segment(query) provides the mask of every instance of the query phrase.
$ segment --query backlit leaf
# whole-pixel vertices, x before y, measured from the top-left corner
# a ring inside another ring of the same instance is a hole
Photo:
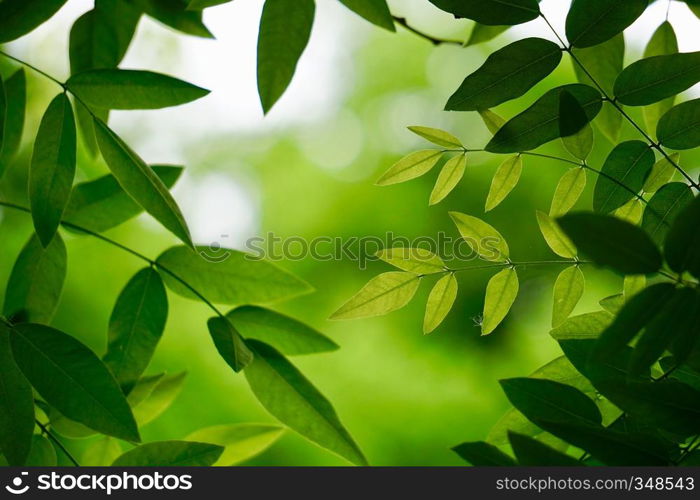
[[[404,307],[413,297],[420,282],[420,276],[406,272],[385,272],[371,279],[363,288],[331,315],[329,319],[351,319],[382,315]]]
[[[490,110],[487,109],[478,110],[479,114],[487,128],[493,135],[507,122],[502,117]]]
[[[585,279],[583,274],[578,266],[570,266],[562,271],[557,278],[554,286],[553,299],[552,326],[554,329],[564,323],[580,300],[583,294],[585,286]]]
[[[238,464],[258,455],[274,444],[284,433],[284,428],[276,425],[260,424],[231,424],[229,425],[220,425],[209,427],[195,431],[187,436],[186,440],[212,443],[224,447],[224,452],[212,466],[229,466]]]
[[[487,223],[475,217],[457,212],[450,212],[449,214],[456,226],[461,236],[473,251],[481,258],[488,261],[501,262],[506,261],[509,257],[509,250],[507,242],[497,230]]]
[[[395,29],[393,19],[386,0],[340,0],[340,2],[354,12],[373,24],[393,32]]]
[[[652,36],[645,49],[643,56],[644,58],[660,55],[674,54],[678,52],[678,45],[676,36],[672,26],[666,19],[657,29]],[[646,128],[650,133],[655,131],[659,119],[664,114],[673,106],[674,100],[674,96],[644,107],[642,110]]]
[[[566,36],[571,46],[578,47],[590,47],[604,42],[621,32],[630,25],[643,13],[647,6],[649,0],[629,0],[623,3],[618,3],[607,0],[573,0],[566,19]]]
[[[700,146],[700,99],[694,99],[677,105],[664,114],[659,121],[656,131],[657,138],[662,145],[672,149],[679,150],[691,149]]]
[[[67,0],[3,0],[0,4],[0,43],[5,43],[16,39],[30,32],[48,20],[65,4]]]
[[[182,372],[173,375],[149,377],[145,377],[137,384],[129,395],[128,399],[129,403],[132,407],[134,416],[139,426],[146,425],[160,416],[164,411],[168,409],[179,394],[182,389],[186,376],[186,372]],[[140,389],[141,384],[146,386],[146,396]],[[137,403],[131,402],[138,398]]]
[[[116,458],[122,455],[122,450],[117,440],[109,437],[104,437],[99,439],[92,444],[84,451],[80,460],[81,466],[108,466],[112,464]]]
[[[603,298],[599,302],[600,306],[608,312],[612,314],[617,314],[625,303],[625,299],[624,294],[620,293]]]
[[[429,0],[435,6],[458,17],[471,19],[485,25],[512,25],[524,23],[538,17],[540,12],[537,0],[510,0],[506,1],[500,0]]]
[[[216,347],[220,355],[235,372],[239,372],[249,364],[252,360],[252,353],[247,347],[243,339],[233,325],[227,318],[217,317],[213,317],[208,320],[207,324],[209,332]]]
[[[487,284],[483,316],[482,335],[489,335],[500,324],[508,313],[517,296],[519,288],[519,284],[517,274],[514,268],[509,267],[501,271],[492,277]]]
[[[593,148],[594,136],[592,127],[587,122],[579,131],[572,135],[564,137],[562,137],[562,142],[567,151],[579,160],[585,160],[588,156]]]
[[[429,127],[419,126],[409,126],[408,129],[412,132],[437,145],[449,148],[455,148],[460,149],[463,147],[459,139],[450,133],[443,130]]]
[[[639,199],[632,199],[614,211],[615,216],[623,220],[636,225],[641,221],[643,213],[645,207]]]
[[[224,447],[213,444],[181,441],[162,441],[144,444],[128,451],[116,459],[111,465],[115,467],[157,467],[210,466],[217,461],[224,451]]]
[[[447,161],[442,168],[430,196],[429,204],[434,205],[443,200],[456,186],[462,178],[466,169],[467,158],[466,154],[460,154]]]
[[[509,26],[490,25],[492,26],[477,23],[475,23],[470,33],[469,38],[465,41],[464,46],[467,47],[479,44],[493,39],[507,30]]]
[[[577,202],[586,186],[586,173],[584,168],[575,168],[568,171],[562,176],[557,185],[555,191],[550,208],[549,215],[552,217],[558,217],[569,212]]]
[[[656,191],[671,180],[676,171],[673,163],[679,164],[680,154],[678,153],[669,154],[670,159],[674,162],[672,163],[667,159],[665,157],[656,162],[652,168],[644,184],[643,189],[646,193],[651,193]]]
[[[539,227],[544,238],[551,250],[558,255],[565,258],[574,259],[577,255],[577,251],[575,246],[569,238],[562,231],[555,220],[543,212],[537,211],[536,214]]]
[[[500,165],[494,175],[487,198],[485,208],[486,212],[490,211],[501,203],[518,183],[522,170],[522,158],[519,154],[508,158]]]
[[[422,150],[410,154],[402,158],[391,167],[376,181],[376,185],[383,186],[404,182],[418,177],[425,174],[432,169],[442,156],[443,152],[438,150]]]
[[[608,213],[620,207],[636,196],[634,195],[641,190],[649,172],[655,163],[654,155],[648,144],[636,140],[623,142],[615,147],[607,157],[601,171],[603,175],[598,176],[593,194],[593,207],[596,212]]]
[[[693,194],[691,189],[687,184],[679,182],[674,182],[662,186],[649,201],[644,211],[641,227],[645,230],[657,245],[662,246],[665,239],[674,221],[687,205],[693,201]]]
[[[556,340],[585,339],[597,338],[600,334],[612,321],[614,317],[609,311],[598,311],[597,312],[587,313],[571,317],[565,320],[562,324],[550,331],[550,335]]]
[[[623,292],[625,300],[628,300],[635,295],[640,292],[646,287],[647,281],[646,276],[642,275],[629,275],[625,277],[623,283]]]
[[[453,273],[448,273],[437,281],[430,293],[427,302],[423,325],[423,332],[426,334],[431,332],[440,325],[451,309],[457,296],[458,288],[458,283]]]
[[[439,256],[426,249],[418,247],[413,248],[399,247],[379,250],[375,256],[399,269],[416,274],[432,274],[446,271],[446,265]]]

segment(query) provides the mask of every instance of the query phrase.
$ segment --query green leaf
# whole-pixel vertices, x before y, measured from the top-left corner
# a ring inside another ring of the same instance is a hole
[[[182,279],[199,293],[203,294],[212,302],[233,305],[269,303],[284,300],[311,292],[313,288],[298,277],[257,256],[230,249],[218,249],[223,252],[212,259],[210,247],[197,247],[196,252],[186,246],[176,246],[165,251],[157,259],[157,263],[161,270],[166,269],[162,275],[167,286],[176,293],[190,299],[199,300],[196,294],[183,284]]]
[[[549,213],[550,217],[558,217],[569,212],[577,202],[586,186],[586,173],[584,168],[575,168],[568,171],[562,176],[557,185],[555,191],[551,204]]]
[[[264,113],[267,114],[289,86],[295,72],[297,64],[308,43],[312,28],[315,12],[315,4],[313,0],[266,0],[261,17],[257,50],[257,73],[258,91]]]
[[[550,41],[538,38],[526,38],[512,43],[490,55],[481,67],[467,77],[446,103],[445,110],[470,111],[490,108],[523,95],[556,68],[561,60],[562,52],[558,45]]]
[[[143,210],[121,187],[114,175],[108,174],[93,180],[77,184],[73,188],[69,202],[64,212],[63,220],[71,224],[77,225],[95,232],[103,232],[121,224],[139,215]],[[182,173],[184,167],[178,166],[157,165],[150,167],[167,188],[172,188]]]
[[[41,323],[49,323],[53,316],[60,298],[66,274],[67,264],[66,248],[60,235],[56,235],[45,249],[36,235],[32,235],[23,248],[14,264],[7,285],[3,310],[3,316],[15,321],[29,321]]]
[[[440,257],[429,250],[419,247],[411,248],[397,247],[378,251],[376,256],[380,259],[399,269],[416,274],[431,274],[444,272],[446,269],[446,265]]]
[[[413,298],[420,282],[420,276],[406,272],[385,272],[373,278],[358,292],[329,317],[334,320],[345,319],[352,319],[382,315],[402,308]]]
[[[516,466],[515,461],[508,455],[504,453],[496,447],[490,444],[483,442],[467,442],[456,446],[451,449],[463,459],[472,465],[481,467],[486,466]]]
[[[519,289],[519,284],[517,274],[514,268],[509,267],[499,272],[490,279],[487,285],[484,305],[482,331],[482,335],[487,335],[494,331],[496,327],[500,324],[508,313],[517,296]]]
[[[679,182],[674,182],[665,185],[659,189],[649,201],[645,209],[642,220],[641,227],[648,233],[651,238],[657,245],[662,246],[665,239],[674,221],[684,209],[688,205],[693,201],[693,194],[691,188],[686,184]]]
[[[195,441],[213,443],[224,447],[224,451],[220,458],[212,465],[217,466],[232,466],[246,461],[263,452],[275,443],[284,433],[284,428],[276,425],[260,424],[231,424],[213,426],[198,430],[186,437],[187,441]]]
[[[144,377],[134,388],[129,395],[128,400],[133,409],[133,414],[139,426],[144,426],[159,417],[164,411],[168,409],[179,394],[186,378],[186,372],[182,372],[176,374],[167,376],[159,375],[152,377]]]
[[[104,109],[122,109],[126,110],[141,109],[159,109],[191,102],[207,95],[209,91],[178,79],[165,75],[148,71],[116,69],[105,68],[88,70],[71,76],[66,83],[67,88],[89,106]]]
[[[96,431],[76,421],[70,419],[66,417],[53,407],[51,407],[48,413],[50,428],[62,436],[71,439],[83,439],[91,437],[95,435]]]
[[[572,259],[576,258],[577,254],[577,250],[574,244],[562,231],[556,221],[543,212],[537,211],[536,214],[538,224],[541,232],[550,249],[556,254],[562,257]]]
[[[638,225],[641,220],[644,210],[644,206],[640,200],[636,199],[632,199],[614,211],[614,215],[622,220],[629,222],[634,225]]]
[[[582,253],[587,255],[598,265],[609,267],[622,274],[647,274],[655,272],[661,267],[662,261],[660,252],[646,233],[640,228],[615,217],[588,213],[577,213],[564,216],[556,220],[560,227]]]
[[[30,452],[34,427],[34,402],[32,388],[14,361],[10,345],[10,330],[0,322],[0,450],[11,466],[23,466]]]
[[[612,314],[617,314],[620,310],[624,304],[625,300],[624,294],[620,293],[603,298],[599,302],[600,306],[608,312]],[[596,333],[600,333],[601,330]]]
[[[368,21],[378,26],[393,32],[395,31],[394,21],[388,6],[385,0],[340,0],[340,2],[348,8]]]
[[[623,283],[623,293],[626,301],[633,296],[640,292],[646,287],[647,281],[646,277],[644,275],[640,275],[636,276],[633,275],[629,276],[625,276]]]
[[[0,73],[0,153],[2,152],[4,140],[6,122],[7,118],[7,102],[4,79]]]
[[[510,26],[502,26],[494,25],[492,26],[475,23],[471,31],[468,39],[464,42],[464,47],[467,47],[479,44],[493,39],[507,30]]]
[[[593,88],[582,84],[571,84],[549,90],[530,107],[503,125],[486,146],[485,150],[494,153],[512,153],[531,150],[561,136],[559,121],[560,105],[560,92],[565,91],[571,94],[576,99],[590,121],[597,115],[601,108],[602,102],[599,92]]]
[[[520,155],[516,155],[506,159],[498,168],[494,175],[487,198],[484,211],[488,212],[500,204],[507,196],[517,184],[520,178],[522,170],[522,159]]]
[[[458,288],[458,283],[453,273],[449,273],[438,280],[431,291],[427,301],[423,326],[423,332],[426,334],[432,332],[440,325],[451,309],[457,296]]]
[[[65,4],[67,0],[3,0],[0,4],[0,43],[4,44],[20,37],[30,32],[48,20]]]
[[[475,217],[457,212],[448,212],[456,226],[462,237],[473,251],[481,258],[488,261],[501,262],[507,261],[509,257],[509,248],[507,243],[500,233],[494,228],[485,222]]]
[[[463,146],[458,138],[448,132],[440,129],[421,126],[409,126],[408,129],[412,132],[437,145],[449,148],[461,149]]]
[[[48,246],[56,232],[69,199],[76,167],[76,131],[74,118],[70,102],[65,94],[60,94],[52,100],[41,121],[34,148],[29,175],[29,197],[35,230],[43,246]]]
[[[429,0],[435,6],[460,18],[468,18],[485,25],[514,25],[524,23],[538,17],[540,12],[537,0]]]
[[[552,327],[555,328],[564,323],[580,300],[583,294],[585,286],[585,279],[583,274],[578,266],[570,266],[562,271],[557,278],[554,287],[553,298]]]
[[[220,355],[235,372],[239,372],[249,364],[252,360],[253,356],[251,352],[247,347],[243,339],[233,325],[227,318],[217,317],[213,317],[208,320],[207,324],[209,332],[216,347]]]
[[[462,178],[466,169],[467,158],[466,154],[460,154],[447,161],[442,168],[430,196],[429,204],[432,206],[443,200],[456,186]]]
[[[643,189],[644,192],[651,193],[656,191],[671,180],[676,171],[673,163],[678,164],[680,157],[680,153],[674,153],[669,155],[672,162],[665,157],[656,162],[652,168],[644,184]]]
[[[245,338],[257,339],[270,345],[285,355],[299,355],[333,351],[339,348],[336,343],[313,328],[293,318],[265,308],[254,306],[242,306],[231,311],[225,316],[230,320],[241,335]]]
[[[160,275],[152,268],[145,268],[132,277],[120,294],[112,312],[109,322],[109,332],[107,352],[103,360],[127,394],[138,381],[141,375],[147,367],[153,355],[164,330],[168,314],[168,304],[166,291]]]
[[[520,466],[581,466],[582,463],[570,456],[556,450],[539,441],[528,436],[509,431],[508,435],[511,446]]]
[[[25,118],[26,98],[26,79],[24,69],[19,69],[14,73],[4,82],[6,106],[3,131],[2,149],[0,152],[0,179],[3,174],[14,158],[19,148],[23,131]]]
[[[597,338],[600,334],[613,320],[614,316],[609,311],[596,311],[598,312],[587,313],[571,317],[565,320],[562,324],[550,331],[550,335],[556,340],[585,339]]]
[[[559,129],[559,134],[562,139],[569,138],[577,134],[587,125],[589,121],[587,116],[577,99],[566,90],[562,89],[559,94],[559,117],[558,121]]]
[[[126,0],[126,1],[165,25],[184,33],[195,36],[206,38],[214,38],[212,34],[202,22],[202,15],[201,11],[195,11],[187,10],[188,0]]]
[[[644,58],[660,55],[674,54],[678,52],[678,45],[675,33],[671,24],[666,19],[657,29],[652,36],[644,51]],[[644,119],[647,130],[651,132],[656,130],[656,126],[660,117],[666,113],[673,105],[675,98],[676,97],[672,96],[664,100],[647,106],[642,109]]]
[[[212,444],[182,441],[163,441],[144,444],[130,450],[119,457],[112,463],[112,467],[160,467],[211,466],[217,461],[224,451],[224,447]]]
[[[614,93],[618,101],[623,104],[633,106],[647,105],[675,95],[689,88],[700,81],[700,52],[692,52],[657,56],[642,59],[626,67],[615,81]]]
[[[620,33],[629,26],[643,13],[647,6],[649,0],[629,0],[622,3],[618,3],[607,0],[573,0],[566,19],[566,35],[571,47],[588,47],[600,44]]]
[[[654,164],[654,154],[647,144],[641,141],[634,140],[624,142],[616,146],[608,156],[601,170],[602,174],[598,178],[595,186],[593,198],[593,207],[596,212],[608,213],[622,206],[634,197],[637,192],[641,190],[649,172]]]
[[[664,114],[659,121],[656,132],[657,138],[662,145],[672,149],[678,150],[691,149],[700,145],[700,99],[694,99],[677,105]]]
[[[99,432],[129,441],[139,441],[140,439],[135,420],[125,398],[116,381],[107,368],[92,351],[71,336],[50,327],[36,324],[20,324],[13,328],[11,338],[12,349],[16,363],[43,399],[67,417],[83,424]]]
[[[229,2],[232,0],[190,0],[186,10],[202,10],[210,7],[224,4]]]
[[[437,150],[422,150],[410,154],[402,158],[388,169],[376,182],[375,184],[379,186],[384,186],[407,181],[423,175],[432,169],[442,156],[443,151]]]
[[[254,354],[254,359],[244,372],[252,391],[263,406],[282,423],[318,445],[341,456],[352,463],[359,465],[367,465],[364,456],[338,418],[331,404],[295,367],[273,348],[260,342],[251,339],[248,343]]]
[[[581,64],[573,64],[574,70],[579,82],[590,85],[595,85],[586,72],[587,71],[603,89],[608,95],[612,95],[615,80],[622,70],[625,51],[625,42],[622,34],[618,34],[602,44],[586,48],[574,48],[573,53]],[[612,143],[617,143],[622,122],[622,115],[608,102],[603,108],[594,122]],[[585,71],[580,67],[586,67]]]
[[[697,230],[700,224],[700,196],[696,198],[677,215],[673,224],[666,237],[664,248],[665,258],[672,270],[679,272],[688,271],[696,277],[700,277],[700,234]]]
[[[99,439],[92,444],[84,451],[80,461],[82,466],[108,466],[112,464],[116,458],[122,455],[122,450],[117,440],[109,437],[105,437]]]
[[[566,150],[576,158],[583,161],[587,158],[593,148],[594,136],[592,127],[587,122],[579,131],[572,135],[564,137],[562,137],[562,142]]]
[[[185,243],[192,246],[191,237],[185,221],[179,208],[167,188],[150,167],[101,121],[95,119],[95,131],[99,148],[109,168],[121,186],[132,198],[165,227]]]
[[[31,450],[26,462],[25,466],[30,467],[55,467],[57,464],[57,456],[56,451],[48,438],[42,435],[32,435]]]
[[[493,134],[497,133],[498,131],[506,122],[503,118],[498,115],[490,110],[486,109],[478,110],[479,115],[489,131]]]

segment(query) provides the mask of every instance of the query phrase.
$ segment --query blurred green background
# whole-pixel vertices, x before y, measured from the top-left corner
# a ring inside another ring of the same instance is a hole
[[[465,179],[443,203],[428,208],[427,200],[438,170],[412,182],[380,189],[372,181],[401,156],[413,150],[431,147],[405,129],[411,124],[438,127],[454,132],[469,148],[481,148],[490,136],[476,113],[445,113],[440,108],[465,76],[480,65],[489,52],[513,40],[511,32],[488,44],[467,48],[432,45],[399,28],[396,35],[373,28],[332,0],[320,0],[313,37],[293,86],[270,116],[263,120],[255,95],[255,33],[261,2],[240,0],[210,11],[205,18],[219,41],[203,41],[176,34],[149,20],[143,20],[123,67],[146,68],[173,74],[214,90],[200,103],[164,111],[115,113],[111,124],[149,163],[183,163],[188,169],[174,192],[199,243],[243,248],[247,238],[272,232],[281,237],[381,237],[390,231],[404,237],[436,236],[440,231],[457,236],[446,212],[455,210],[484,218],[506,237],[516,260],[553,259],[538,231],[534,210],[547,210],[557,181],[568,166],[559,162],[526,157],[521,182],[503,204],[484,216],[483,208],[491,177],[502,158],[481,154],[470,154]],[[557,345],[548,336],[553,281],[559,268],[533,267],[520,272],[521,294],[507,320],[491,335],[483,338],[473,319],[482,311],[484,289],[491,272],[479,271],[459,274],[460,297],[444,324],[428,337],[421,334],[422,316],[429,287],[428,278],[408,308],[385,317],[346,322],[330,322],[325,318],[373,276],[390,268],[374,261],[363,271],[351,260],[321,262],[307,258],[279,263],[314,285],[316,293],[274,307],[319,328],[342,347],[336,352],[292,360],[333,403],[343,421],[373,465],[457,465],[462,462],[448,449],[462,441],[482,439],[508,405],[496,382],[501,378],[526,375],[559,354]],[[207,307],[170,294],[171,311],[166,331],[149,372],[186,370],[190,373],[180,397],[166,413],[143,429],[144,440],[180,439],[196,429],[214,424],[273,421],[252,396],[242,375],[235,375],[217,354],[206,331]],[[105,350],[108,318],[119,291],[143,263],[95,239],[65,234],[69,255],[69,271],[55,326],[81,339],[100,354]],[[70,24],[91,2],[76,0],[43,28],[5,49],[62,78],[68,74],[67,40]],[[22,153],[0,183],[1,198],[26,205],[26,171],[39,118],[57,88],[29,72],[29,112]],[[345,465],[343,461],[290,432],[249,465]],[[466,38],[471,24],[454,20],[421,0],[392,2],[392,10],[426,31],[450,37]],[[176,242],[152,221],[142,216],[107,233],[111,237],[152,257]],[[0,209],[0,283],[6,283],[14,259],[32,230],[28,215]],[[598,300],[621,289],[621,280],[607,273],[586,268],[587,291],[576,312],[594,311]],[[496,112],[509,118],[550,87],[575,80],[566,58],[554,74],[519,100],[501,106]],[[627,34],[628,57],[636,57],[666,11],[656,3]],[[106,172],[105,165],[82,152],[79,165],[80,181]],[[611,145],[598,133],[590,164],[600,166]],[[562,22],[566,1],[543,1],[543,11]],[[546,35],[535,21],[517,28],[516,33]],[[580,207],[589,207],[594,178],[590,177]],[[681,23],[685,7],[673,5],[671,21]],[[557,142],[542,151],[567,156]],[[681,162],[691,167],[699,158],[682,157]],[[77,451],[90,440],[68,442]],[[15,68],[2,61],[3,76]],[[633,131],[624,128],[623,136],[635,137]]]

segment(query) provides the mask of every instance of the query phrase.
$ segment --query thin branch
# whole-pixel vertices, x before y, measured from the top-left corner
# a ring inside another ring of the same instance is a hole
[[[583,261],[576,259],[571,260],[554,260],[532,261],[510,261],[499,263],[477,266],[473,266],[458,268],[449,268],[442,272],[445,273],[449,272],[454,273],[468,271],[487,269],[498,268],[513,267],[511,268],[520,267],[542,265],[561,265],[565,264],[570,265],[579,265],[592,263],[588,261]]]
[[[3,51],[0,51],[0,55],[4,56],[32,70],[50,80],[55,83],[61,87],[65,90],[66,86],[64,82],[62,82],[49,74],[31,64],[24,61]]]
[[[79,463],[72,455],[56,436],[54,436],[50,429],[49,429],[37,419],[35,419],[36,423],[42,431],[67,457],[76,467],[80,467]]]
[[[419,30],[413,27],[408,24],[406,19],[402,17],[397,16],[393,16],[394,21],[409,31],[426,40],[430,42],[435,46],[445,44],[463,46],[464,42],[461,40],[441,38],[435,37]]]

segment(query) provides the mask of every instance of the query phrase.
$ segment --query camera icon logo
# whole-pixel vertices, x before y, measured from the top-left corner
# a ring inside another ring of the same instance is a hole
[[[28,472],[21,472],[21,475],[16,477],[12,479],[12,485],[6,485],[5,489],[9,492],[16,495],[20,495],[26,493],[29,489],[29,485],[23,485],[23,477],[28,475]]]

